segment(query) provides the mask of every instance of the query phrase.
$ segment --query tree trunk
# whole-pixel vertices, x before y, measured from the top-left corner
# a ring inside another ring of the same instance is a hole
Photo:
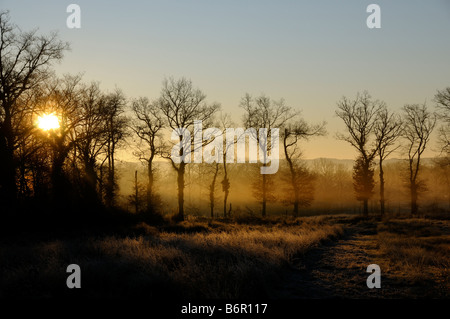
[[[227,213],[227,200],[228,198],[230,185],[227,173],[226,159],[224,154],[223,167],[224,165],[224,177],[221,183],[222,183],[222,189],[224,193],[224,198],[223,213],[223,217],[226,218],[228,214]]]
[[[178,215],[177,219],[180,221],[184,221],[184,189],[185,185],[184,180],[185,169],[186,163],[182,162],[178,165],[180,165],[177,171],[178,175],[177,177],[178,191]]]
[[[10,108],[3,104],[4,112],[4,118],[0,133],[0,184],[1,190],[0,194],[2,201],[2,207],[6,207],[5,212],[9,206],[10,209],[15,206],[17,193],[15,175],[15,166],[13,146],[14,140],[12,132],[11,116],[9,109]]]
[[[105,191],[104,178],[103,174],[104,175],[103,171],[104,171],[103,163],[102,163],[99,168],[100,177],[99,178],[99,192],[100,201],[103,202],[103,200],[107,201],[107,196],[105,193],[105,199],[104,196]],[[109,185],[106,185],[106,189],[108,186]]]
[[[385,185],[383,168],[382,164],[382,160],[380,157],[379,167],[380,173],[379,171],[380,185],[380,211],[381,217],[383,217],[385,213],[385,194],[384,189]]]
[[[135,200],[134,198],[135,206],[135,213],[138,213],[139,211],[139,198],[138,187],[137,170],[135,170]]]
[[[363,216],[364,218],[368,218],[368,199],[364,199],[363,202]]]
[[[106,204],[109,208],[115,205],[115,161],[114,157],[115,149],[115,145],[114,141],[109,143],[107,152],[108,152],[107,156],[108,160],[108,170],[106,188]]]
[[[293,164],[290,158],[286,157],[287,161],[289,165],[291,176],[291,183],[292,189],[294,193],[293,213],[295,217],[298,217],[299,211],[299,190],[296,182],[297,180],[296,172],[294,168]]]
[[[109,206],[111,207],[115,205],[115,188],[116,184],[115,175],[115,157],[114,155],[115,151],[115,147],[114,143],[113,143],[110,156],[111,162],[111,166],[109,174],[109,193],[110,191]]]
[[[214,199],[211,199],[211,193],[210,196],[210,216],[212,220],[214,217]]]
[[[417,188],[415,184],[415,183],[411,185],[411,217],[413,217],[417,216],[418,212],[418,208],[417,199],[418,199]]]
[[[299,203],[298,198],[297,198],[294,203],[294,207],[293,214],[294,212],[294,217],[298,217],[299,215]]]
[[[95,170],[95,159],[89,158],[85,158],[84,162],[85,172],[85,200],[88,205],[98,204],[97,182],[97,174]]]
[[[150,211],[152,207],[152,198],[153,184],[154,176],[152,166],[152,159],[150,158],[148,162],[148,176],[147,195],[147,210]]]
[[[262,176],[263,181],[262,182],[262,189],[263,193],[262,204],[262,217],[266,217],[266,212],[267,194],[267,183],[266,176],[264,173]]]
[[[228,189],[226,192],[225,190],[224,199],[224,207],[223,205],[224,210],[223,215],[224,213],[224,218],[228,217],[227,216],[229,217],[227,213],[227,203],[228,193],[229,195]]]
[[[56,150],[54,152],[54,157],[52,163],[51,179],[52,185],[52,199],[54,204],[56,204],[57,208],[61,208],[63,205],[67,205],[66,198],[65,180],[63,174],[63,167],[65,158],[60,151]]]
[[[215,186],[216,180],[218,173],[219,164],[217,162],[212,182],[210,186],[210,195],[209,193],[210,199],[210,210],[211,218],[214,218],[214,204],[215,190]]]
[[[25,198],[27,197],[28,189],[27,180],[25,175],[26,173],[25,161],[23,160],[21,160],[19,166],[19,183],[18,198]]]
[[[290,156],[289,157],[287,142],[288,135],[288,131],[286,128],[285,131],[283,142],[285,156],[289,166],[291,177],[291,185],[294,192],[294,204],[293,213],[295,217],[298,217],[299,209],[299,192],[296,181],[297,181],[295,168]]]

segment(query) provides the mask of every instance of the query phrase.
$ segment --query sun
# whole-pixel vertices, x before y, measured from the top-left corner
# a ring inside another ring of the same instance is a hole
[[[60,126],[59,121],[57,116],[52,113],[50,114],[45,114],[41,116],[39,116],[37,121],[38,125],[38,127],[44,131],[48,131],[54,129],[58,129]]]

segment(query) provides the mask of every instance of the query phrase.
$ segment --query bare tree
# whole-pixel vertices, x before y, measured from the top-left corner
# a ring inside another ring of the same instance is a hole
[[[375,183],[374,180],[374,161],[367,162],[361,155],[356,159],[353,169],[353,175],[352,173],[353,181],[353,187],[358,201],[363,201],[364,205],[364,209],[363,213],[365,217],[369,216],[367,212],[368,206],[367,200],[373,196],[373,191]]]
[[[103,108],[106,143],[105,145],[106,155],[105,159],[108,165],[108,171],[105,195],[106,205],[111,207],[115,205],[116,191],[117,187],[115,163],[115,155],[117,148],[124,139],[127,133],[127,119],[124,115],[126,103],[125,95],[118,89],[114,92],[104,96],[105,101]]]
[[[134,181],[133,183],[132,194],[128,195],[127,200],[128,198],[128,204],[132,206],[134,208],[134,212],[137,214],[141,212],[146,200],[145,191],[145,186],[141,183],[138,180],[138,172],[139,171],[135,170],[134,175]]]
[[[13,126],[13,116],[21,106],[17,103],[22,94],[47,79],[50,73],[49,68],[53,62],[62,59],[64,51],[68,49],[68,44],[59,40],[55,33],[48,36],[39,36],[36,31],[24,32],[10,22],[9,13],[1,10],[0,15],[0,109],[0,194],[4,208],[16,200],[16,163],[14,157],[15,152],[18,146],[15,142],[16,131]]]
[[[139,138],[141,142],[146,143],[146,148],[140,150],[137,154],[141,160],[145,161],[147,165],[147,175],[148,179],[147,188],[147,209],[151,209],[153,195],[154,173],[153,161],[157,155],[161,153],[162,142],[160,133],[163,127],[163,120],[161,110],[156,105],[149,102],[148,98],[142,97],[132,102],[132,110],[134,114],[134,119],[132,123],[131,128]]]
[[[272,142],[270,138],[272,129],[282,128],[285,124],[294,114],[294,113],[291,107],[286,105],[284,100],[275,101],[264,95],[254,98],[253,98],[247,93],[241,100],[240,107],[244,109],[245,113],[243,117],[243,121],[245,129],[253,128],[255,133],[253,137],[261,147],[263,143],[267,152],[264,152],[264,157],[268,156],[272,151]],[[268,200],[274,197],[269,194],[270,189],[269,185],[273,182],[268,180],[270,179],[266,174],[261,174],[260,183],[262,183],[258,186],[259,181],[254,184],[255,188],[255,196],[261,200],[262,207],[261,212],[264,218],[266,215],[266,208]],[[260,135],[258,133],[260,129],[267,129],[267,139],[264,141],[260,139]],[[265,158],[262,165],[266,167],[267,163],[266,158]]]
[[[71,192],[68,189],[69,183],[65,168],[68,157],[72,154],[72,168],[76,165],[75,160],[76,152],[74,151],[76,144],[75,130],[79,123],[79,101],[81,100],[83,89],[80,75],[73,76],[67,75],[62,78],[56,78],[48,79],[42,89],[40,100],[36,101],[36,105],[34,111],[37,114],[55,113],[59,119],[60,127],[54,131],[35,133],[41,140],[44,144],[49,144],[51,161],[51,182],[53,201],[57,206],[67,205],[68,197]]]
[[[229,177],[228,172],[229,174],[229,169],[227,161],[226,156],[229,151],[233,150],[236,142],[233,137],[233,141],[223,140],[223,172],[224,170],[223,178],[221,182],[222,186],[222,191],[224,192],[223,209],[223,218],[230,217],[232,208],[230,202],[230,207],[227,212],[227,204],[231,186]],[[229,114],[222,114],[220,118],[220,124],[222,131],[222,135],[226,134],[226,129],[234,126],[234,125]],[[237,140],[241,138],[240,136],[237,136]]]
[[[363,201],[363,216],[368,217],[368,202],[373,192],[367,188],[374,184],[370,182],[373,175],[372,166],[374,158],[377,154],[378,146],[374,137],[373,137],[376,124],[377,115],[385,104],[377,100],[372,101],[370,94],[366,91],[361,94],[358,93],[355,100],[350,100],[344,96],[338,103],[338,109],[335,114],[344,121],[348,134],[338,134],[337,138],[347,142],[355,148],[359,153],[356,165],[354,166],[355,172],[354,176],[358,177],[355,181],[355,190],[358,200]],[[360,185],[357,183],[363,183]]]
[[[214,163],[213,177],[210,186],[209,184],[209,189],[210,209],[210,214],[211,218],[214,218],[214,214],[215,198],[216,181],[217,179],[219,168],[219,163]]]
[[[448,172],[450,168],[450,87],[448,87],[436,93],[435,97],[435,101],[437,104],[437,111],[441,124],[439,128],[438,144],[441,149],[441,154],[436,160],[436,164],[438,165],[437,169],[444,173],[440,175],[441,178],[444,177],[445,183],[443,184],[447,185],[447,189],[449,189],[449,185]],[[446,197],[448,198],[449,206],[450,208],[450,197],[448,191]]]
[[[40,87],[36,87],[23,94],[17,101],[22,107],[18,110],[20,114],[13,117],[13,126],[16,132],[16,143],[18,146],[15,152],[15,157],[17,162],[18,174],[17,178],[18,190],[18,198],[23,199],[30,198],[32,194],[37,195],[36,186],[38,185],[33,178],[33,174],[37,173],[38,166],[41,172],[40,177],[46,176],[46,171],[49,172],[50,162],[47,160],[52,157],[47,146],[42,139],[38,138],[35,132],[33,124],[34,120],[33,116],[36,110],[36,106],[41,102],[42,95],[42,91]],[[43,183],[38,186],[43,186]]]
[[[380,212],[382,217],[385,212],[385,184],[383,166],[383,161],[394,151],[399,147],[393,147],[402,132],[402,124],[400,116],[389,112],[386,107],[383,106],[378,113],[375,129],[375,133],[377,145],[377,151],[379,162],[380,197]]]
[[[411,216],[414,216],[418,214],[418,196],[421,190],[423,190],[425,186],[423,181],[419,179],[419,173],[421,165],[421,157],[427,146],[436,123],[436,116],[427,109],[426,104],[415,104],[411,105],[406,105],[403,107],[404,117],[404,123],[403,138],[407,141],[405,146],[407,150],[409,169],[409,185],[411,200]]]
[[[217,103],[209,104],[205,103],[206,95],[201,91],[193,87],[192,81],[182,78],[178,80],[171,78],[163,81],[163,86],[161,94],[157,104],[166,118],[168,127],[176,132],[180,132],[179,129],[194,130],[194,121],[202,121],[202,125],[203,129],[210,127],[212,122],[212,117],[220,107]],[[185,182],[184,178],[186,166],[190,160],[183,160],[179,163],[175,163],[171,156],[168,153],[164,156],[169,159],[173,167],[177,173],[178,195],[178,220],[184,220],[184,194]],[[186,143],[183,139],[183,135],[179,135],[180,156],[183,156],[186,151],[194,146],[194,139],[195,135],[201,132],[195,132],[191,135],[191,139]],[[202,139],[201,148],[208,142]]]
[[[312,174],[310,174],[307,168],[299,162],[301,156],[301,152],[299,148],[299,143],[302,139],[306,140],[314,136],[318,136],[326,134],[325,128],[326,122],[319,125],[311,125],[302,119],[290,124],[285,127],[283,137],[283,144],[284,154],[289,167],[290,177],[291,192],[287,192],[290,204],[293,204],[293,213],[296,218],[299,213],[299,205],[307,206],[311,203],[313,196]]]
[[[75,142],[78,157],[82,163],[84,176],[83,195],[87,203],[94,204],[99,204],[100,202],[98,187],[100,180],[98,174],[99,164],[99,155],[106,155],[106,146],[108,143],[108,137],[105,122],[106,122],[105,113],[106,99],[99,87],[99,83],[93,82],[83,90],[79,108],[79,120],[75,132],[76,135]]]
[[[442,122],[442,126],[439,129],[439,142],[441,146],[442,151],[447,158],[447,165],[450,165],[450,159],[449,161],[450,155],[450,87],[448,87],[436,93],[435,98],[436,103],[437,101],[437,106],[440,118]]]
[[[84,203],[95,203],[100,204],[103,186],[102,169],[104,163],[108,162],[106,190],[107,198],[107,204],[113,205],[114,189],[114,155],[117,146],[123,137],[125,125],[122,113],[124,99],[120,92],[107,95],[101,92],[98,82],[87,85],[81,83],[81,76],[66,76],[61,79],[56,78],[47,82],[43,96],[34,111],[38,114],[45,113],[55,113],[59,119],[60,125],[58,129],[47,132],[40,132],[43,141],[50,144],[52,162],[51,177],[54,200],[59,202],[63,205],[67,204],[67,195],[71,193],[68,189],[69,165],[67,159],[70,159],[71,181],[80,183],[81,196],[88,201]]]

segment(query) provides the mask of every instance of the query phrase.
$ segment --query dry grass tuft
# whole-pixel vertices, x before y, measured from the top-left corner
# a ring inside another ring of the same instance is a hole
[[[424,297],[431,296],[436,297],[448,297],[450,294],[450,222],[441,220],[411,219],[406,220],[392,220],[379,225],[378,228],[378,240],[380,247],[380,251],[389,258],[390,262],[388,266],[390,271],[401,277],[403,281],[408,282]],[[436,288],[432,291],[428,290],[420,291],[424,286]]]

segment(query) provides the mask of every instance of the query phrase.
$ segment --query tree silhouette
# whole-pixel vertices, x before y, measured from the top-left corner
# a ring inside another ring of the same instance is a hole
[[[75,172],[76,164],[76,152],[74,152],[76,145],[76,128],[79,123],[79,104],[83,87],[80,76],[71,76],[67,75],[62,78],[54,78],[48,80],[42,92],[41,100],[36,109],[36,113],[55,113],[59,118],[60,126],[56,131],[42,132],[37,133],[44,144],[47,144],[50,150],[51,166],[51,176],[52,202],[58,210],[70,202],[73,202],[74,198],[69,198],[73,195],[70,189],[70,182],[65,170],[68,158],[72,158],[71,166]]]
[[[139,138],[141,143],[142,142],[146,144],[145,150],[140,148],[137,154],[140,160],[146,161],[147,167],[147,177],[148,179],[146,196],[147,202],[147,208],[149,211],[152,207],[154,176],[154,172],[153,161],[157,155],[161,153],[163,146],[160,133],[163,127],[163,120],[161,111],[155,103],[150,103],[147,98],[142,97],[132,102],[132,110],[134,114],[134,119],[132,123],[131,128]]]
[[[271,130],[277,128],[282,128],[287,121],[294,115],[292,108],[286,105],[283,99],[277,101],[271,100],[269,97],[262,95],[253,99],[248,93],[241,99],[240,106],[244,111],[243,121],[245,129],[253,128],[255,133],[251,138],[255,139],[259,145],[266,144],[267,154],[272,152]],[[264,218],[266,215],[266,209],[267,203],[273,196],[268,192],[271,192],[270,187],[273,183],[272,178],[267,176],[267,174],[260,174],[263,176],[257,179],[261,184],[258,186],[258,181],[254,183],[254,194],[256,198],[260,199],[262,206],[261,213]],[[263,141],[260,138],[258,131],[263,128],[267,129],[267,140]],[[263,166],[267,166],[267,161],[264,161]]]
[[[37,192],[37,188],[45,186],[45,179],[48,179],[50,163],[48,160],[51,156],[48,148],[42,139],[38,138],[34,123],[34,119],[37,109],[36,105],[41,104],[42,92],[41,86],[37,86],[22,95],[18,100],[21,108],[16,111],[20,112],[14,118],[13,127],[15,127],[17,148],[15,152],[15,156],[17,168],[17,195],[19,200],[25,200],[38,194],[41,199],[48,193],[48,189],[44,192]]]
[[[83,189],[83,195],[85,202],[91,205],[96,205],[100,204],[101,198],[98,189],[100,179],[98,175],[100,165],[99,161],[99,156],[105,154],[108,141],[105,124],[106,119],[105,114],[106,101],[99,87],[98,83],[93,82],[83,90],[80,102],[79,111],[79,120],[76,129],[76,143],[77,153],[83,167],[83,178],[84,182]]]
[[[358,93],[354,101],[344,97],[338,102],[338,109],[335,114],[344,121],[348,134],[338,134],[337,137],[342,140],[347,142],[351,145],[358,151],[359,155],[354,167],[355,188],[357,199],[363,202],[363,216],[368,217],[368,201],[373,194],[369,190],[373,177],[373,171],[371,171],[372,163],[377,153],[378,145],[373,137],[375,128],[377,121],[377,115],[384,106],[384,103],[377,100],[372,102],[371,96],[365,90],[362,94]]]
[[[226,154],[229,152],[234,151],[234,147],[238,139],[242,137],[237,136],[237,140],[234,139],[231,141],[224,139],[223,144],[223,178],[221,182],[222,190],[224,194],[223,205],[223,218],[230,217],[231,213],[231,204],[227,212],[227,204],[231,186],[229,175],[229,164],[227,163]],[[226,135],[226,128],[234,127],[234,123],[233,123],[229,114],[222,114],[220,118],[220,126],[222,130],[222,136]]]
[[[117,148],[120,144],[120,142],[124,141],[127,131],[127,119],[124,115],[126,103],[125,95],[118,89],[114,92],[104,96],[105,102],[103,109],[105,134],[106,139],[105,150],[106,155],[105,160],[107,163],[107,181],[105,191],[105,201],[107,206],[111,207],[115,206],[116,193],[117,187],[115,163],[115,155]]]
[[[17,164],[14,156],[18,147],[16,142],[17,130],[13,125],[15,116],[21,113],[21,106],[18,102],[20,97],[26,92],[48,78],[50,74],[49,67],[53,62],[62,59],[64,51],[68,49],[68,44],[59,40],[56,34],[45,36],[37,35],[37,31],[24,32],[10,22],[9,15],[7,11],[0,11],[0,18],[0,117],[0,205],[6,209],[9,206],[14,205],[17,193],[16,184],[16,172]]]
[[[299,213],[299,206],[309,206],[313,199],[314,188],[313,183],[313,177],[304,164],[303,166],[300,161],[301,155],[298,144],[301,139],[307,139],[313,136],[325,135],[325,123],[312,126],[302,119],[288,125],[284,128],[283,139],[283,144],[284,154],[289,168],[290,178],[289,180],[291,188],[286,193],[285,199],[288,203],[293,205],[293,213],[296,218]]]
[[[146,200],[145,192],[145,186],[141,183],[138,180],[138,174],[137,169],[134,173],[134,181],[133,185],[132,194],[128,195],[127,200],[128,198],[128,204],[132,206],[134,208],[134,212],[137,214],[141,212],[142,208],[145,204]]]
[[[368,208],[368,200],[372,197],[373,193],[374,183],[374,175],[373,162],[369,162],[361,156],[356,159],[355,164],[353,168],[353,185],[357,200],[362,201],[363,205],[364,215],[367,216]]]
[[[209,193],[210,211],[210,217],[213,218],[214,218],[215,195],[216,184],[219,168],[219,163],[210,164],[211,166],[212,164],[214,168],[213,171],[213,177],[209,186]]]
[[[385,106],[383,106],[378,113],[375,129],[375,133],[377,145],[377,151],[379,162],[380,197],[380,212],[382,217],[385,212],[385,184],[383,166],[383,161],[394,151],[399,147],[394,147],[394,146],[401,133],[403,128],[400,116],[389,112]]]
[[[435,101],[437,102],[437,106],[440,118],[442,122],[442,125],[439,130],[439,141],[442,151],[447,158],[447,164],[450,163],[450,112],[450,87],[445,88],[445,89],[438,91],[435,97]]]
[[[160,108],[166,119],[168,127],[174,130],[182,129],[191,130],[194,128],[194,121],[202,121],[203,130],[210,127],[212,123],[212,117],[220,107],[218,104],[207,104],[205,100],[207,96],[201,91],[193,87],[192,81],[182,78],[178,80],[171,79],[164,79],[161,95],[157,102],[158,107]],[[186,167],[188,163],[183,160],[179,163],[175,163],[171,157],[169,151],[164,156],[170,160],[172,166],[177,173],[178,195],[178,211],[177,220],[184,220],[184,194],[185,182],[184,178]],[[184,154],[185,148],[191,148],[194,144],[194,138],[196,131],[191,136],[191,140],[180,147],[180,155]],[[183,144],[183,136],[179,134],[179,144]],[[208,142],[202,140],[201,146],[203,146]]]
[[[418,198],[419,194],[425,187],[424,182],[419,177],[419,173],[421,166],[422,155],[426,148],[436,123],[436,116],[428,110],[425,104],[415,104],[411,105],[406,105],[403,107],[404,123],[403,138],[407,141],[405,146],[407,150],[409,173],[408,183],[410,192],[411,202],[411,216],[416,216],[418,213]]]

